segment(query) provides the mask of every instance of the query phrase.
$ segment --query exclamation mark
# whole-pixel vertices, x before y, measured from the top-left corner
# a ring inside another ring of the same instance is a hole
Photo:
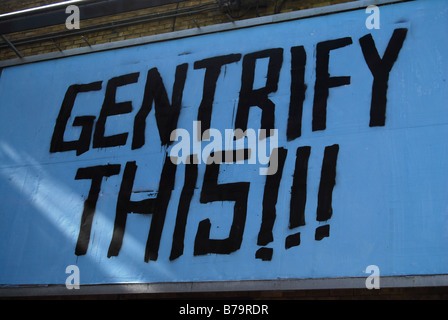
[[[328,221],[332,216],[333,212],[332,205],[332,196],[334,187],[336,183],[336,168],[339,149],[339,145],[336,144],[331,146],[326,147],[325,150],[321,173],[321,177],[318,195],[317,217],[317,221],[322,222]],[[330,226],[327,224],[317,228],[315,234],[315,240],[319,241],[328,236],[329,238]]]
[[[269,168],[276,168],[277,170],[274,174],[266,176],[266,180],[263,199],[263,203],[262,222],[258,237],[257,245],[264,246],[257,251],[255,257],[264,261],[268,261],[272,260],[273,250],[272,248],[263,247],[274,241],[274,240],[272,231],[276,217],[276,205],[278,197],[279,188],[282,177],[283,169],[287,155],[287,150],[283,148],[279,148],[273,150],[269,163]]]
[[[305,210],[306,204],[307,182],[308,163],[311,151],[311,147],[307,146],[297,148],[296,156],[295,169],[293,179],[293,184],[291,190],[290,212],[289,229],[293,229],[305,225]],[[287,236],[285,243],[285,248],[288,249],[300,245],[300,232]]]

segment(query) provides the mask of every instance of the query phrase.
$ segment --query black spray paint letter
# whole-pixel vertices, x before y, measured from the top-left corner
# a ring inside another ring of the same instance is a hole
[[[283,48],[277,48],[257,52],[245,55],[243,61],[242,82],[237,113],[235,121],[235,129],[240,129],[244,132],[246,131],[250,107],[257,106],[262,110],[261,123],[261,129],[267,129],[267,134],[266,138],[270,136],[271,129],[275,129],[275,105],[268,97],[269,94],[277,91],[280,72],[283,61]],[[265,87],[257,89],[253,89],[255,74],[255,68],[258,59],[263,59],[269,57],[269,61]]]
[[[179,202],[176,220],[175,227],[173,235],[173,241],[172,248],[170,256],[170,260],[175,260],[183,254],[185,233],[186,226],[191,200],[193,196],[196,185],[198,174],[198,161],[199,160],[195,159],[196,155],[190,155],[188,164],[186,164],[185,175],[184,187],[183,187]]]
[[[116,101],[116,96],[117,88],[123,86],[135,83],[138,81],[139,73],[133,73],[110,79],[107,85],[104,102],[97,122],[93,138],[93,148],[101,148],[121,146],[126,144],[128,133],[123,133],[110,136],[104,136],[106,127],[106,119],[110,116],[125,114],[132,112],[132,103],[129,101],[118,103]]]
[[[78,156],[88,151],[90,146],[91,137],[95,118],[95,116],[88,116],[76,117],[73,122],[73,126],[78,127],[82,127],[81,133],[79,139],[75,141],[64,141],[64,136],[69,118],[70,118],[72,110],[74,106],[76,98],[79,93],[84,93],[101,90],[102,86],[102,81],[79,85],[73,85],[68,88],[66,93],[58,116],[55,125],[50,148],[50,153],[63,152],[72,150],[76,150],[76,155]]]
[[[391,70],[395,63],[401,50],[407,34],[407,29],[403,28],[401,29],[396,29],[393,34],[387,47],[383,58],[380,57],[371,34],[366,35],[359,40],[364,56],[374,78],[372,90],[372,95],[369,127],[381,126],[385,126],[388,83]]]
[[[149,69],[142,106],[135,118],[134,125],[134,133],[132,145],[132,150],[141,148],[145,143],[146,119],[152,109],[153,103],[155,106],[155,113],[156,121],[162,146],[171,144],[170,135],[172,131],[176,129],[181,107],[183,95],[187,74],[188,64],[183,64],[176,67],[175,81],[173,87],[172,102],[169,101],[165,86],[157,68]]]
[[[316,220],[320,222],[324,222],[330,219],[333,214],[332,202],[333,190],[336,183],[336,168],[339,149],[339,145],[336,144],[325,148],[325,149],[321,172],[321,177],[318,195],[317,215]],[[317,227],[314,239],[319,241],[329,236],[329,225]]]
[[[311,151],[311,146],[305,146],[297,149],[296,156],[295,169],[293,177],[293,184],[291,190],[290,215],[289,228],[292,229],[305,225],[305,212],[307,193],[307,181],[308,163]]]
[[[283,173],[283,169],[287,155],[287,150],[283,148],[279,148],[276,152],[272,152],[273,156],[271,155],[269,167],[272,161],[277,161],[278,165],[277,172],[273,175],[267,175],[265,185],[263,199],[263,203],[262,222],[258,237],[257,244],[260,246],[265,246],[274,241],[273,232],[272,232],[276,218],[276,204],[277,204],[279,188]],[[264,261],[268,261],[272,260],[273,250],[272,248],[261,247],[256,253],[256,258]]]
[[[193,64],[195,69],[206,69],[204,81],[203,94],[201,103],[198,110],[197,120],[201,122],[201,130],[198,140],[202,140],[203,136],[206,140],[210,137],[204,136],[204,132],[210,128],[213,105],[217,81],[221,72],[222,66],[232,63],[238,62],[241,58],[241,54],[229,54],[231,55],[220,56],[197,61]]]
[[[137,167],[136,162],[128,162],[125,168],[117,202],[116,215],[112,240],[109,247],[108,257],[117,256],[121,248],[125,231],[127,216],[130,213],[145,214],[152,214],[151,226],[149,232],[145,253],[145,262],[157,260],[159,247],[162,233],[165,221],[166,211],[171,197],[171,193],[174,188],[176,170],[177,166],[171,162],[167,155],[160,178],[157,199],[147,199],[139,201],[134,201],[130,200],[134,183]]]
[[[330,77],[329,70],[330,51],[341,48],[352,44],[352,39],[349,37],[338,39],[317,43],[316,77],[315,88],[313,111],[312,131],[326,130],[327,106],[327,102],[329,95],[329,89],[336,87],[350,84],[350,77]]]
[[[98,166],[78,169],[75,180],[81,180],[88,179],[92,180],[91,187],[87,198],[84,203],[84,208],[82,216],[80,230],[76,247],[75,254],[79,256],[86,254],[89,244],[92,224],[103,178],[119,174],[121,165],[106,165],[104,166]]]
[[[290,98],[289,113],[287,127],[287,140],[290,141],[302,136],[301,135],[303,104],[305,99],[305,95],[307,87],[305,83],[306,52],[303,46],[291,47],[291,53],[292,57],[291,64],[291,75]]]
[[[226,159],[237,159],[237,155],[240,150],[235,150],[231,151],[221,151],[209,154],[212,159],[222,159],[216,163],[212,163],[206,166],[203,184],[200,199],[200,203],[208,203],[218,201],[235,201],[233,219],[228,238],[219,240],[210,238],[211,223],[209,219],[204,220],[200,222],[196,236],[194,250],[194,255],[205,255],[210,253],[225,254],[229,254],[236,251],[240,248],[242,241],[245,227],[247,211],[247,202],[250,183],[245,182],[222,184],[218,184],[218,179],[220,167],[220,163],[225,162]],[[250,149],[244,149],[244,160],[250,159]],[[227,152],[232,152],[231,156],[224,154]]]
[[[289,229],[293,230],[294,229],[305,225],[305,212],[307,196],[307,186],[308,164],[311,151],[311,146],[305,146],[297,148],[296,156],[295,169],[293,177],[293,184],[291,188]],[[287,237],[285,243],[285,249],[289,249],[296,246],[299,246],[301,241],[301,232],[297,232]]]

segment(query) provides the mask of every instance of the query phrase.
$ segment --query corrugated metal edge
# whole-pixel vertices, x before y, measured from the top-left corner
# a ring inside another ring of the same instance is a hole
[[[110,295],[173,293],[227,292],[250,291],[277,291],[300,290],[343,289],[366,289],[366,278],[362,277],[354,278],[323,278],[301,279],[259,280],[229,281],[197,282],[157,283],[136,283],[116,284],[82,285],[79,290],[74,289],[70,290],[63,285],[13,286],[0,288],[0,297],[67,296]],[[390,276],[380,277],[380,288],[406,288],[429,287],[441,287],[448,286],[448,275],[421,275],[399,276]]]
[[[62,58],[90,53],[129,47],[145,44],[171,40],[202,35],[257,26],[307,18],[317,16],[326,15],[361,9],[371,5],[375,5],[379,6],[412,1],[416,0],[361,0],[351,2],[285,13],[250,19],[208,26],[200,28],[185,30],[138,38],[125,40],[75,49],[67,50],[63,52],[56,52],[10,60],[0,61],[0,68]]]

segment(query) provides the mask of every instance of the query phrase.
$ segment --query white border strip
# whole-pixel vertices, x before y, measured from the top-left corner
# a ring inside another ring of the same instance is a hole
[[[412,1],[416,0],[360,0],[339,4],[290,12],[262,17],[214,25],[198,28],[179,31],[126,40],[80,48],[67,50],[63,52],[55,52],[15,59],[0,61],[0,68],[8,67],[18,65],[56,59],[102,51],[117,49],[145,44],[196,36],[256,26],[306,18],[343,12],[356,10],[368,7],[370,5],[375,5],[379,6]]]
[[[88,285],[82,285],[79,290],[69,290],[63,285],[20,286],[16,287],[8,287],[0,288],[0,297],[67,296],[107,295],[116,294],[120,295],[133,294],[183,293],[220,292],[263,291],[313,290],[332,289],[367,289],[365,285],[367,278],[326,278],[304,279],[264,280],[226,281],[200,282],[160,283],[144,283]],[[411,276],[387,276],[380,278],[380,288],[406,288],[429,287],[448,287],[448,275],[415,275]]]

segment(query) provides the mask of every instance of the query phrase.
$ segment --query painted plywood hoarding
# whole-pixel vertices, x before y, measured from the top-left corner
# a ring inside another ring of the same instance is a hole
[[[4,286],[52,284],[65,284],[67,265],[79,267],[81,284],[143,283],[365,277],[366,266],[377,265],[383,276],[448,274],[448,67],[447,52],[448,6],[445,0],[420,0],[380,6],[381,29],[367,29],[365,9],[244,28],[4,68],[0,80],[0,283]]]

